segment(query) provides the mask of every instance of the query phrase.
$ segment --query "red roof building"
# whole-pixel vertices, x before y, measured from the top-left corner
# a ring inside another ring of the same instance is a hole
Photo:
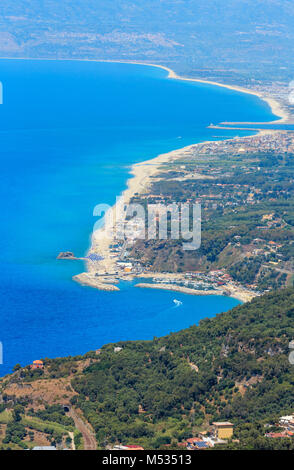
[[[128,450],[143,450],[145,449],[141,446],[137,445],[125,445],[124,447]]]
[[[283,432],[280,433],[276,432],[271,432],[266,434],[266,437],[275,438],[288,438],[290,437],[287,433]]]
[[[187,444],[192,444],[192,446],[195,442],[199,442],[203,440],[202,439],[197,437],[193,437],[195,438],[189,438],[186,440]]]
[[[39,360],[35,360],[34,362],[33,360],[33,364],[30,367],[33,369],[43,369],[44,365],[43,361]]]

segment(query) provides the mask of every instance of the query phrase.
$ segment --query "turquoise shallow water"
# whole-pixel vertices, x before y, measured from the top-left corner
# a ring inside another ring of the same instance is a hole
[[[81,256],[87,252],[91,231],[95,220],[92,214],[95,205],[102,202],[112,204],[125,187],[129,169],[133,163],[155,157],[159,154],[200,141],[227,138],[239,135],[249,135],[248,131],[233,131],[206,129],[209,122],[232,121],[269,121],[274,118],[267,105],[255,97],[208,85],[169,80],[164,70],[136,65],[85,62],[49,61],[0,60],[0,77],[4,91],[4,104],[0,106],[0,159],[1,163],[0,184],[1,231],[0,244],[0,339],[3,343],[4,364],[0,366],[0,375],[7,373],[16,362],[25,364],[39,357],[79,354],[98,347],[107,342],[128,339],[147,339],[181,329],[197,322],[202,318],[229,309],[239,302],[229,298],[175,295],[183,304],[175,309],[173,302],[175,293],[132,288],[132,283],[123,284],[120,293],[108,293],[82,287],[72,282],[71,276],[83,270],[83,263],[55,261],[59,251],[70,250]]]

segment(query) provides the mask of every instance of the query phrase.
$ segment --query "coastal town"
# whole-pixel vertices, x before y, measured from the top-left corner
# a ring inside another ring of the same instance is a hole
[[[217,456],[227,464],[244,456],[280,457],[282,450],[294,451],[294,80],[293,68],[294,0],[113,0],[109,2],[93,0],[2,0],[0,12],[0,104],[1,158],[0,319],[0,451],[13,460],[63,460],[97,468],[112,466],[137,470],[143,467],[197,467]]]
[[[138,279],[137,287],[163,289],[198,295],[229,295],[246,302],[275,286],[291,283],[293,278],[293,245],[284,246],[283,233],[291,231],[291,200],[293,189],[293,175],[291,159],[294,152],[294,137],[291,131],[262,130],[257,136],[241,137],[223,141],[205,142],[163,155],[153,160],[134,166],[132,170],[134,177],[130,179],[122,200],[111,211],[111,225],[93,233],[91,248],[85,259],[88,270],[73,278],[82,284],[110,291],[119,290],[119,281]],[[131,203],[163,205],[163,213],[158,212],[157,221],[160,225],[160,217],[165,215],[164,207],[175,202],[179,204],[184,202],[201,204],[202,213],[202,247],[185,261],[186,252],[177,252],[184,261],[179,265],[161,261],[160,254],[166,251],[165,258],[173,259],[174,248],[169,246],[171,240],[142,240],[142,231],[146,228],[137,218],[127,217],[126,206]],[[204,252],[206,240],[205,228],[218,218],[221,226],[226,220],[229,225],[224,228],[216,227],[217,237],[225,239],[216,259],[212,263]],[[287,196],[290,205],[279,208],[279,198]],[[250,221],[245,234],[243,221],[247,216]],[[269,168],[264,156],[275,166]],[[153,254],[156,247],[156,261],[151,262]],[[268,179],[260,178],[264,173],[268,173]],[[121,238],[117,237],[121,233],[125,235]]]

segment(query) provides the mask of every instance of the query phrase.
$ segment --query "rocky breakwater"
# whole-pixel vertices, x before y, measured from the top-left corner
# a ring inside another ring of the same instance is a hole
[[[87,286],[93,287],[100,290],[109,291],[119,291],[120,289],[116,286],[108,282],[110,281],[94,274],[96,273],[86,272],[84,272],[73,277],[73,281],[74,280],[82,285]]]
[[[76,258],[73,252],[67,251],[65,252],[60,252],[58,256],[57,255],[57,259],[79,259],[77,258]]]

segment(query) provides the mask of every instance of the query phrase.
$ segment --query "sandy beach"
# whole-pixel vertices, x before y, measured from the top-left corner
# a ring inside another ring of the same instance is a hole
[[[83,285],[94,287],[100,290],[111,291],[118,291],[119,288],[108,280],[112,278],[117,279],[130,279],[142,277],[147,278],[165,278],[167,281],[161,284],[141,282],[135,287],[171,290],[187,294],[196,295],[226,295],[245,302],[252,300],[257,294],[239,286],[227,284],[218,290],[205,291],[172,284],[170,282],[175,280],[184,281],[184,274],[174,273],[166,273],[146,272],[136,276],[131,273],[118,272],[117,262],[120,257],[113,255],[111,247],[117,241],[112,236],[115,231],[115,226],[112,225],[112,221],[117,222],[117,213],[122,213],[121,204],[128,204],[133,197],[137,194],[143,195],[148,194],[148,190],[151,184],[151,178],[155,176],[159,173],[163,165],[170,163],[184,156],[199,146],[211,143],[215,143],[215,141],[207,141],[196,144],[193,144],[158,156],[152,159],[139,163],[133,165],[130,172],[131,177],[127,182],[127,188],[122,194],[122,199],[110,209],[111,215],[110,219],[111,221],[110,227],[102,228],[93,233],[92,239],[92,243],[87,256],[87,271],[73,277],[73,279]],[[272,130],[261,130],[259,134],[263,135],[268,134],[272,134],[276,132]],[[103,259],[97,261],[89,259],[93,255],[100,255]],[[251,139],[251,136],[246,136],[241,139]],[[229,140],[240,140],[239,136]]]
[[[91,246],[87,255],[87,272],[74,276],[74,280],[84,285],[89,285],[101,289],[103,288],[103,278],[107,275],[117,275],[117,257],[112,254],[111,245],[117,241],[112,237],[116,232],[115,223],[123,218],[122,209],[122,205],[128,204],[135,194],[146,194],[151,182],[150,178],[157,174],[160,170],[161,166],[176,160],[195,145],[191,145],[181,149],[162,154],[152,159],[141,163],[137,163],[133,165],[130,171],[131,178],[127,180],[127,189],[122,193],[120,201],[115,204],[109,211],[108,216],[110,223],[93,233]],[[88,259],[98,254],[104,259],[97,261]],[[95,277],[94,273],[99,275],[100,281]],[[104,290],[110,290],[109,285]]]
[[[199,146],[211,143],[215,143],[217,141],[207,141],[196,144],[193,144],[158,156],[152,159],[139,163],[134,164],[130,171],[131,178],[128,179],[126,190],[122,193],[120,201],[110,208],[108,213],[111,223],[93,233],[92,238],[92,243],[87,255],[87,271],[72,277],[76,282],[102,290],[111,291],[116,291],[120,289],[109,282],[107,277],[111,276],[121,279],[131,275],[122,272],[118,272],[117,262],[119,257],[113,254],[111,247],[118,241],[113,236],[116,232],[116,223],[125,218],[122,213],[122,205],[128,204],[133,197],[137,194],[143,195],[148,193],[148,190],[151,184],[151,178],[158,174],[164,165],[172,162],[184,156]],[[252,300],[251,299],[257,295],[244,289],[234,286],[223,286],[227,294],[244,302]],[[179,291],[195,295],[207,295],[206,291],[197,291],[196,290],[182,287]],[[168,280],[173,278],[174,274],[171,273],[167,275],[166,289],[173,291],[175,286],[169,285]],[[259,135],[274,134],[276,130],[259,130]],[[162,273],[145,273],[144,277],[154,277]],[[88,259],[97,255],[103,258],[99,261]],[[150,284],[148,288],[165,288],[154,284]],[[228,140],[240,140],[239,136]],[[241,139],[251,139],[251,136],[246,136]]]
[[[92,238],[91,245],[88,252],[86,261],[87,271],[73,277],[76,282],[102,290],[111,291],[118,291],[119,289],[115,284],[118,278],[126,278],[122,273],[118,273],[116,264],[119,258],[112,253],[111,246],[115,241],[113,237],[109,235],[109,227],[99,229],[93,233]],[[122,200],[124,204],[128,204],[132,197],[136,194],[146,194],[151,182],[151,178],[159,172],[163,164],[167,164],[178,159],[186,154],[193,148],[198,145],[211,143],[207,141],[200,144],[192,144],[183,148],[166,153],[149,160],[139,163],[133,165],[130,171],[131,178],[128,179],[126,189],[122,194]],[[77,59],[61,58],[57,59],[49,58],[37,58],[19,57],[15,58],[7,57],[2,57],[2,59],[37,60],[93,62],[103,62],[132,64],[155,67],[167,71],[169,79],[202,83],[230,89],[240,92],[254,95],[267,102],[274,114],[281,119],[277,123],[284,123],[289,120],[289,116],[276,100],[265,96],[259,92],[241,87],[228,85],[212,81],[194,78],[182,77],[168,67],[163,65],[136,61],[88,59]],[[168,284],[159,286],[153,284],[149,285],[140,285],[140,287],[158,288],[175,290],[195,295],[209,295],[204,291],[196,291],[193,289],[177,287]],[[236,288],[232,288],[230,295],[243,301],[251,300],[254,295]],[[121,210],[121,202],[114,205],[109,211],[108,215],[117,221],[117,215]],[[276,131],[254,128],[259,134],[272,133]],[[89,255],[97,255],[100,257],[99,261],[89,259]],[[117,276],[113,284],[109,280],[108,276]],[[249,124],[271,124],[269,123],[256,123],[246,123]],[[239,123],[222,123],[230,125]]]

